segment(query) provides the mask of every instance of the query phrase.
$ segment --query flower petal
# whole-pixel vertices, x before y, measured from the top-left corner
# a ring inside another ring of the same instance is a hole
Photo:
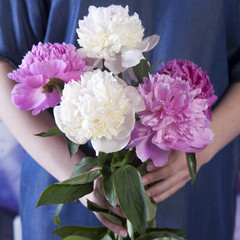
[[[124,139],[118,140],[114,138],[110,139],[104,138],[106,137],[92,139],[91,142],[93,147],[96,152],[96,154],[97,156],[100,151],[103,152],[107,153],[116,152],[122,149],[126,146],[130,139],[130,135]]]
[[[109,69],[112,73],[117,74],[121,72],[124,72],[126,69],[126,67],[123,67],[122,64],[122,57],[120,53],[116,53],[118,54],[115,54],[115,58],[113,58],[105,59],[104,65]]]
[[[151,36],[144,39],[143,40],[142,44],[139,50],[143,51],[141,52],[146,52],[151,50],[156,46],[159,41],[160,37],[160,36],[155,34]]]
[[[126,94],[126,95],[130,101],[131,105],[134,107],[135,111],[135,112],[139,112],[145,110],[146,108],[144,101],[139,93],[136,88],[134,88],[130,86],[129,86],[125,88],[124,91]]]
[[[52,78],[56,76],[58,74],[64,72],[67,65],[64,61],[56,59],[57,60],[51,60],[48,62],[35,62],[32,64],[31,64],[29,68],[32,73],[32,74],[36,75],[41,74],[47,77],[48,78]]]
[[[61,100],[61,95],[57,89],[55,88],[52,89],[54,90],[50,93],[46,93],[47,97],[46,96],[46,100],[48,107],[55,107]]]
[[[83,135],[81,141],[78,140],[80,139],[78,139],[73,135],[67,131],[67,126],[65,125],[64,124],[62,120],[61,119],[61,106],[57,106],[55,107],[54,107],[53,111],[55,122],[58,127],[61,131],[65,133],[66,137],[73,142],[77,144],[84,144],[90,139],[84,138],[84,136]]]
[[[122,54],[122,66],[125,68],[129,68],[137,65],[141,60],[142,59],[144,59],[144,57],[141,51],[137,49],[129,49],[131,50],[123,51]]]
[[[15,85],[11,93],[12,101],[20,110],[27,111],[31,110],[44,102],[46,98],[46,95],[42,93],[42,89],[40,88],[31,88],[27,85],[23,83],[20,83]]]

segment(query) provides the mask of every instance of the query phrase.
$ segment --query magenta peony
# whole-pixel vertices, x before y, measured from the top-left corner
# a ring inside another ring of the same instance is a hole
[[[137,155],[143,162],[150,158],[152,159],[155,166],[162,166],[165,164],[172,149],[181,150],[185,152],[197,152],[203,150],[206,146],[212,142],[213,137],[213,133],[209,128],[211,122],[204,112],[208,107],[207,99],[199,97],[201,93],[201,88],[192,88],[190,83],[183,80],[179,77],[175,79],[168,75],[156,73],[158,74],[148,76],[149,79],[145,78],[143,84],[138,87],[138,90],[144,100],[146,106],[146,110],[138,113],[141,121],[136,124],[128,147],[136,147],[136,151]]]
[[[210,120],[211,118],[211,111],[210,106],[211,106],[215,103],[217,99],[217,95],[214,95],[214,91],[213,87],[210,82],[209,78],[206,72],[202,71],[202,69],[192,62],[186,59],[175,59],[171,61],[170,61],[165,65],[164,65],[162,69],[157,72],[161,74],[166,74],[176,79],[177,77],[181,77],[182,80],[189,82],[190,86],[194,89],[196,88],[200,88],[201,92],[196,96],[198,98],[207,99],[208,107],[209,108],[205,110],[205,113]]]
[[[64,44],[57,43],[53,44],[49,43],[44,44],[40,42],[37,46],[33,46],[31,51],[28,52],[23,59],[21,64],[18,69],[8,74],[8,77],[19,83],[14,86],[11,94],[12,96],[12,102],[21,110],[27,111],[32,110],[32,115],[37,115],[42,111],[50,107],[54,107],[61,101],[61,93],[55,88],[53,88],[52,92],[43,92],[44,88],[51,78],[59,78],[64,82],[68,82],[72,79],[79,80],[81,75],[86,68],[86,64],[82,57],[77,52],[75,47],[71,44],[62,43]]]

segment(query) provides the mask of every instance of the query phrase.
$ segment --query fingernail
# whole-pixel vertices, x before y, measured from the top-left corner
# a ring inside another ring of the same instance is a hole
[[[147,190],[146,193],[148,196],[149,197],[151,197],[151,192]]]
[[[123,230],[120,230],[119,235],[123,237],[126,237],[127,236],[127,232]]]
[[[151,171],[154,170],[154,166],[152,162],[150,162],[147,166],[147,171]]]
[[[142,182],[144,186],[147,185],[147,179],[143,177],[142,180]]]

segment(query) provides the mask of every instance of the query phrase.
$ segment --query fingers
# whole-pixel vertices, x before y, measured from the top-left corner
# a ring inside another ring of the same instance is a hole
[[[169,197],[185,185],[190,179],[188,172],[185,170],[181,170],[183,171],[180,171],[175,175],[169,177],[155,184],[146,191],[148,196],[153,198],[153,200],[157,203],[164,200]]]
[[[184,153],[180,151],[172,151],[170,155],[167,163],[162,167],[155,167],[152,161],[147,166],[148,173],[142,177],[143,184],[146,185],[162,180],[174,175],[178,172],[185,169],[186,171],[187,167],[186,158]]]
[[[119,205],[115,206],[117,207],[115,208],[109,204],[104,195],[104,194],[101,182],[102,181],[101,178],[94,181],[94,188],[93,192],[87,195],[80,199],[83,204],[83,205],[87,207],[87,200],[91,200],[90,201],[95,203],[102,207],[107,209],[116,214],[124,218],[125,218],[125,216]],[[123,237],[125,237],[127,236],[127,232],[125,228],[112,222],[108,219],[99,213],[98,212],[94,212],[94,213],[96,216],[102,223],[104,225],[112,231],[117,234]]]
[[[156,203],[158,203],[164,200],[169,197],[185,185],[190,179],[190,178],[187,166],[185,154],[180,151],[172,151],[170,155],[167,164],[162,167],[155,167],[151,161],[147,166],[148,173],[142,177],[143,184],[145,185],[154,184],[146,190],[148,196],[153,198]]]
[[[116,200],[117,204],[115,208],[111,205],[109,203],[106,199],[104,193],[104,191],[102,187],[101,180],[99,179],[95,182],[94,193],[94,202],[101,206],[106,208],[110,210],[112,212],[124,218],[126,218],[123,212],[118,203],[118,200],[117,202]]]
[[[171,196],[184,186],[185,186],[185,185],[188,181],[190,179],[187,179],[180,181],[178,184],[173,186],[173,187],[162,193],[154,196],[153,199],[156,203],[158,203],[165,200]]]

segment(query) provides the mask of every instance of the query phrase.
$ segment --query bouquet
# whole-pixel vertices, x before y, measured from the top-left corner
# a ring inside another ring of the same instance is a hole
[[[184,59],[175,59],[165,64],[153,74],[154,69],[160,64],[161,60],[151,67],[143,53],[152,50],[159,41],[159,36],[155,35],[144,38],[144,29],[137,13],[129,17],[128,8],[112,5],[107,8],[90,6],[88,16],[79,21],[78,36],[78,42],[81,48],[77,50],[72,44],[46,43],[40,43],[27,53],[18,69],[7,75],[17,82],[12,91],[12,101],[21,110],[28,111],[32,110],[32,114],[36,115],[47,109],[52,108],[56,126],[48,131],[36,135],[45,137],[61,134],[65,134],[71,156],[76,153],[81,145],[90,141],[96,153],[96,157],[85,157],[75,167],[71,177],[64,181],[56,183],[48,187],[42,194],[37,205],[58,204],[54,221],[59,228],[53,233],[64,239],[106,239],[124,239],[104,227],[61,226],[59,214],[65,203],[74,201],[92,192],[94,181],[100,179],[106,200],[115,208],[118,204],[127,218],[121,217],[100,206],[93,202],[87,201],[89,210],[100,213],[109,220],[127,228],[128,235],[125,239],[184,239],[183,229],[165,229],[157,228],[155,220],[156,210],[156,203],[145,194],[148,186],[144,186],[140,177],[146,173],[146,165],[151,160],[155,166],[165,166],[169,155],[173,149],[186,152],[186,159],[193,185],[196,177],[196,164],[195,153],[201,151],[213,141],[213,134],[209,127],[211,123],[211,106],[216,100],[213,88],[206,73],[192,62]]]

